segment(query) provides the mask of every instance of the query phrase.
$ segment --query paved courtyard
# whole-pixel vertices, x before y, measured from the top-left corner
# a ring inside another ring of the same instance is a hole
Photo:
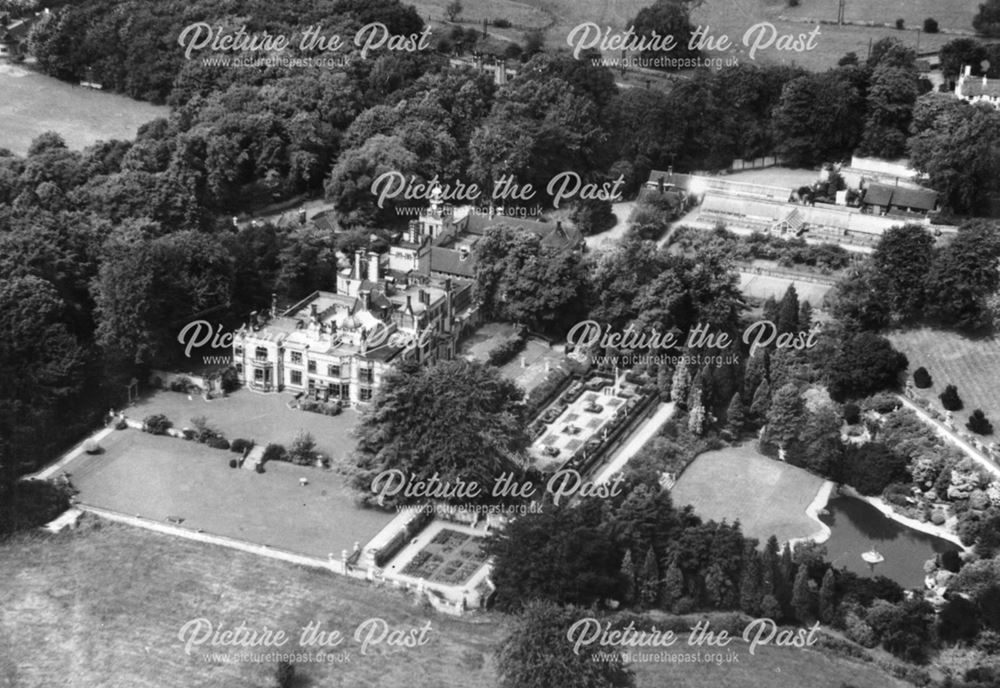
[[[358,413],[352,409],[345,409],[339,416],[330,416],[289,408],[287,404],[293,400],[292,394],[262,394],[242,389],[226,397],[207,401],[199,396],[161,390],[145,396],[125,411],[129,418],[140,420],[151,414],[162,414],[171,420],[176,428],[191,427],[191,418],[203,416],[230,441],[237,438],[252,439],[258,444],[273,442],[289,447],[301,430],[312,434],[317,444],[317,450],[331,457],[336,465],[355,447],[355,441],[351,433],[358,420]]]
[[[114,431],[100,443],[105,452],[95,456],[83,454],[66,465],[82,503],[158,521],[180,520],[180,526],[325,559],[330,553],[339,558],[342,550],[352,550],[356,541],[362,546],[392,519],[393,514],[357,508],[342,476],[330,471],[275,462],[268,463],[264,474],[228,467],[228,461],[238,455],[177,438],[151,435],[137,430]],[[308,485],[300,485],[300,478],[307,478]]]

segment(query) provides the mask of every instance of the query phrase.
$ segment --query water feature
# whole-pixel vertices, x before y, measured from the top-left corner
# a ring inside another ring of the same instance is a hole
[[[883,575],[907,588],[923,586],[923,563],[943,551],[961,549],[956,545],[943,539],[912,529],[885,516],[880,511],[863,500],[844,496],[831,499],[826,506],[828,513],[819,518],[832,529],[832,534],[825,544],[829,559],[836,568],[844,567],[860,575]],[[874,573],[861,556],[874,548],[884,557],[884,561],[874,565]]]

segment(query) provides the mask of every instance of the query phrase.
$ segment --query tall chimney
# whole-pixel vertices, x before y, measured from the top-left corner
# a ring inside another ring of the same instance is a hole
[[[368,280],[377,283],[380,279],[380,273],[379,254],[373,251],[368,251]]]
[[[362,279],[364,275],[362,271],[362,263],[364,254],[364,250],[358,249],[355,253],[355,258],[354,271],[353,278],[358,279]]]
[[[452,280],[449,276],[448,278],[445,278],[444,283],[445,291],[449,293],[452,291]]]
[[[407,294],[406,299],[406,306],[405,310],[407,314],[413,315],[412,302],[412,295]]]
[[[370,311],[371,307],[371,292],[368,290],[361,290],[359,293],[361,298],[363,309],[366,311]]]

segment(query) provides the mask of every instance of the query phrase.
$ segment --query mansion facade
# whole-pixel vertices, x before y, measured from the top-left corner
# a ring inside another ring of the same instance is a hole
[[[459,339],[476,324],[471,281],[435,279],[411,270],[393,270],[384,255],[356,252],[353,266],[339,272],[335,291],[316,291],[279,315],[273,307],[268,321],[243,327],[234,339],[233,360],[242,383],[261,391],[295,391],[323,401],[338,401],[345,405],[367,404],[373,397],[386,374],[404,360],[422,364],[455,357]]]

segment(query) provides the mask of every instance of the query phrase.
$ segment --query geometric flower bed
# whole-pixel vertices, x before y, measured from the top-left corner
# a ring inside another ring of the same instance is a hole
[[[528,432],[533,442],[529,449],[537,468],[544,470],[554,470],[571,462],[582,463],[586,457],[593,456],[616,429],[627,421],[632,411],[649,398],[636,384],[622,381],[616,387],[613,379],[596,375],[584,381],[575,381],[529,425]]]
[[[431,542],[424,546],[400,573],[447,585],[461,585],[468,581],[486,560],[487,556],[482,547],[483,537],[468,534],[451,529],[445,528],[435,535]]]

